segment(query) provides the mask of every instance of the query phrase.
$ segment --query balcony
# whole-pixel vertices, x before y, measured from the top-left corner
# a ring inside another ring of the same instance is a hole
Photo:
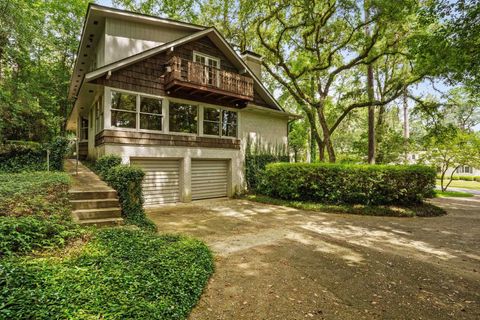
[[[216,68],[174,56],[169,61],[165,81],[167,93],[174,96],[176,95],[182,97],[189,96],[208,102],[217,103],[221,102],[225,104],[237,107],[244,107],[248,101],[252,101],[254,93],[253,88],[253,79],[239,74]]]

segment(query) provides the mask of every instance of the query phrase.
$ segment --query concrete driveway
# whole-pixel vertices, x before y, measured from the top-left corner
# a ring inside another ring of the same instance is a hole
[[[448,210],[448,216],[433,218],[395,218],[326,214],[268,205],[241,200],[212,200],[166,207],[150,211],[149,215],[157,224],[161,232],[177,232],[192,235],[205,241],[216,254],[216,270],[198,305],[191,314],[190,319],[452,319],[480,319],[480,196],[460,199],[445,198],[433,200]]]

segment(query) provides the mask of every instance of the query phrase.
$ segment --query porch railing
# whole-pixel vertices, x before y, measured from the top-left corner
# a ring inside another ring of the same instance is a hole
[[[171,68],[166,77],[166,84],[170,83],[175,80],[201,86],[205,89],[211,88],[220,90],[229,93],[253,99],[253,79],[249,77],[241,75],[237,73],[231,72],[181,58],[177,56],[175,56],[170,59],[168,64]]]

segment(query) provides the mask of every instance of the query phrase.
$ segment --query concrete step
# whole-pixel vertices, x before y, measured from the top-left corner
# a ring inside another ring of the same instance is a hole
[[[71,205],[72,203],[73,210],[92,209],[107,208],[111,208],[120,207],[118,199],[114,198],[115,199],[92,199],[74,200],[70,200]]]
[[[82,200],[101,199],[117,199],[117,192],[113,190],[102,190],[82,191],[78,191],[74,190],[76,191],[69,191],[69,196],[71,200]]]
[[[96,219],[80,220],[78,223],[85,226],[114,226],[123,225],[124,222],[122,218],[105,218],[103,219]]]
[[[74,218],[80,222],[84,220],[99,219],[116,218],[120,218],[121,216],[121,211],[120,207],[113,207],[111,208],[107,208],[87,209],[75,210],[72,212],[74,216]]]

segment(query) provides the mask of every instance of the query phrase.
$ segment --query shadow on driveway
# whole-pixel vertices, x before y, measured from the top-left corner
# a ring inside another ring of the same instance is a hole
[[[197,306],[191,314],[190,319],[453,319],[480,319],[480,281],[480,195],[472,198],[440,198],[433,201],[447,209],[449,215],[433,218],[400,218],[326,214],[263,204],[242,200],[210,200],[159,208],[148,212],[150,218],[156,222],[161,232],[175,232],[188,234],[204,240],[216,255],[216,271]]]

